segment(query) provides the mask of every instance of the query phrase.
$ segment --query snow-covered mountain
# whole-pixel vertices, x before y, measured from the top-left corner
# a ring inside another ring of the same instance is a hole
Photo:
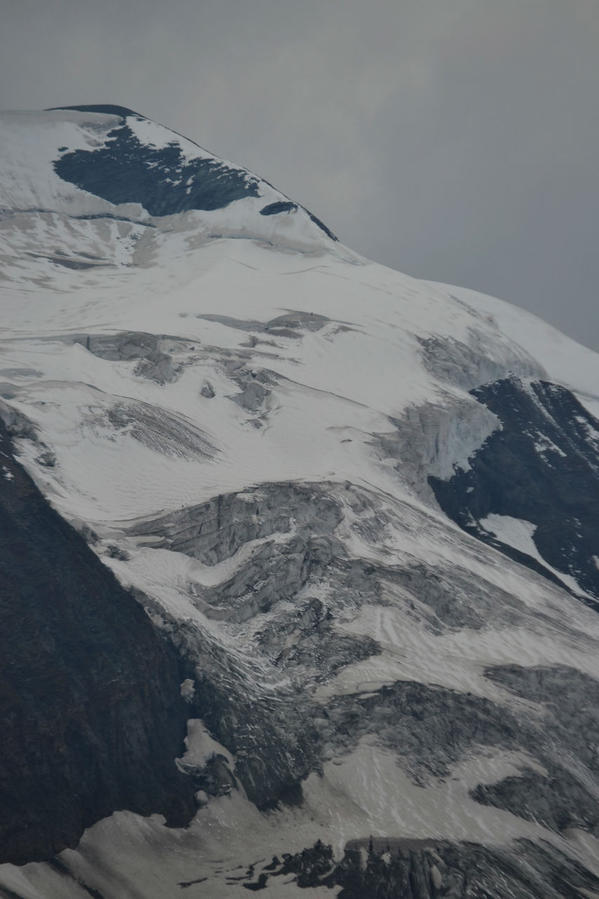
[[[599,894],[599,357],[520,309],[471,291],[422,282],[368,261],[339,243],[326,225],[268,183],[129,109],[107,106],[6,114],[0,118],[0,235],[2,331],[0,337],[0,584],[5,657],[0,683],[4,735],[0,753],[0,896],[39,899],[206,897],[266,896],[392,896],[587,897]]]

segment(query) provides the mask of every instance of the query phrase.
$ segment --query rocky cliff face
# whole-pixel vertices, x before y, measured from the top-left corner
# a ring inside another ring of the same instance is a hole
[[[457,471],[450,479],[429,478],[442,508],[464,529],[568,588],[586,592],[586,600],[594,606],[599,598],[599,567],[596,560],[599,513],[599,422],[570,391],[559,385],[537,380],[525,383],[517,379],[502,379],[477,388],[472,392],[477,400],[496,415],[501,425],[471,456],[468,469]],[[513,526],[514,519],[521,521],[518,531]]]
[[[0,860],[19,863],[47,857],[77,843],[85,827],[116,810],[129,807],[143,814],[162,812],[170,823],[181,825],[189,819],[193,805],[189,782],[175,767],[174,759],[182,750],[186,716],[179,689],[180,679],[177,659],[171,648],[155,632],[142,608],[99,561],[84,539],[52,509],[14,457],[11,441],[4,424],[0,423],[0,630],[2,634],[2,665],[0,669],[0,718],[3,724],[0,745]]]

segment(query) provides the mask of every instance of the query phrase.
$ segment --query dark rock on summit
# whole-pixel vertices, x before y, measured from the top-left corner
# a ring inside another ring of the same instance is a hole
[[[124,118],[131,116],[135,116],[139,118],[145,118],[138,113],[128,108],[122,106],[111,104],[85,104],[78,105],[55,107],[50,108],[48,111],[68,110],[97,113],[102,114],[115,115]]]
[[[55,172],[65,181],[114,204],[139,203],[153,216],[164,216],[192,210],[212,210],[221,208],[245,196],[258,196],[258,180],[240,169],[229,166],[215,158],[203,157],[186,160],[175,140],[165,147],[159,149],[142,143],[124,120],[123,124],[109,132],[105,145],[95,150],[77,150],[64,154],[54,162]]]
[[[292,212],[297,210],[297,204],[290,201],[277,201],[279,202],[274,202],[265,206],[260,210],[260,215],[267,216],[278,214],[285,212]]]

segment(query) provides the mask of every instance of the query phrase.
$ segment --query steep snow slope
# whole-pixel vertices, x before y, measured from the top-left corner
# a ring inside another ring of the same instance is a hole
[[[2,119],[0,250],[2,262],[1,408],[23,464],[55,509],[86,535],[94,550],[134,594],[179,653],[189,709],[188,750],[177,762],[198,795],[198,812],[189,830],[166,829],[158,816],[144,820],[125,809],[98,823],[56,863],[0,867],[0,891],[25,897],[112,896],[235,895],[261,885],[267,895],[368,896],[384,880],[403,896],[466,895],[468,881],[494,896],[597,895],[599,635],[598,455],[599,357],[506,303],[452,288],[421,282],[369,262],[338,243],[325,225],[259,178],[126,109],[104,107],[11,114]],[[332,846],[338,865],[325,853],[295,857],[318,839]],[[364,871],[354,854],[377,836]]]

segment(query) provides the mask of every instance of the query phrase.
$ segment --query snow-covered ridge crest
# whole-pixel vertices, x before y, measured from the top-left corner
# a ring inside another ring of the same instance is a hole
[[[136,241],[148,230],[192,229],[207,239],[220,236],[247,237],[306,250],[321,250],[335,240],[333,233],[309,212],[242,167],[222,160],[177,133],[134,112],[121,107],[101,106],[30,112],[2,113],[0,119],[3,140],[0,215],[10,218],[10,229],[37,230],[29,216],[45,216],[46,239],[54,244],[54,253],[69,258],[69,250],[77,246],[81,253],[81,234],[73,241],[68,238],[72,219],[82,221],[104,248],[100,256],[104,264],[136,263],[132,253],[125,259],[116,242]],[[120,234],[106,240],[106,221],[120,222]]]

